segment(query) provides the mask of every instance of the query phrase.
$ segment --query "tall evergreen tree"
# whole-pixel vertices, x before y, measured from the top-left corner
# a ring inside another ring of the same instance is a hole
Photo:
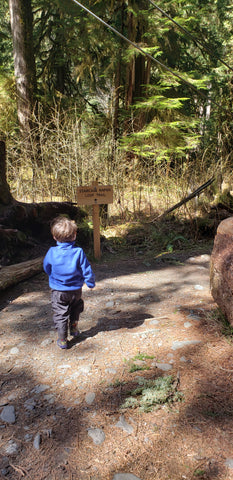
[[[14,64],[16,86],[18,119],[22,134],[27,136],[30,132],[31,127],[32,113],[34,107],[36,88],[36,74],[34,53],[33,46],[33,21],[31,4],[31,0],[9,0],[10,15],[11,23],[11,28],[13,40]]]

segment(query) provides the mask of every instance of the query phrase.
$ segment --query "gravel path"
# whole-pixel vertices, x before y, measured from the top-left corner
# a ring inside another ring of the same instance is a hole
[[[80,322],[81,335],[75,344],[71,340],[67,351],[60,351],[56,344],[56,334],[51,319],[50,296],[46,276],[41,274],[2,294],[0,317],[1,326],[0,343],[1,368],[0,433],[1,473],[3,478],[17,479],[22,477],[34,479],[127,480],[194,479],[231,479],[233,462],[231,434],[233,428],[231,416],[231,383],[233,371],[229,366],[230,346],[220,334],[218,326],[211,320],[215,307],[209,289],[209,255],[203,254],[182,258],[176,257],[167,262],[139,262],[135,258],[110,265],[102,263],[93,266],[98,286],[92,291],[84,287],[83,295],[85,306]],[[148,413],[140,413],[138,408],[120,410],[129,388],[136,385],[140,378],[152,379],[171,374],[178,380],[185,400],[172,408],[166,406]],[[221,422],[216,410],[223,387],[227,389]],[[205,408],[213,413],[205,416]],[[224,453],[222,448],[223,430],[224,434]]]

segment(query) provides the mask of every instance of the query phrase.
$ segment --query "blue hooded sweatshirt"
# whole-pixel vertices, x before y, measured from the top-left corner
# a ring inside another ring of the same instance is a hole
[[[84,283],[90,288],[94,288],[95,284],[95,276],[84,252],[82,248],[74,246],[74,242],[66,242],[62,243],[57,241],[57,246],[50,248],[45,257],[43,263],[44,270],[49,277],[49,285],[51,289],[61,291],[69,291],[81,289]]]

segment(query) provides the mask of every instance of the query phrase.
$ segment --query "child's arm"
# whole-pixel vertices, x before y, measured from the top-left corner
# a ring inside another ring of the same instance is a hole
[[[90,288],[94,288],[95,286],[95,276],[85,254],[83,250],[81,250],[80,261],[80,267],[81,267],[85,283]]]
[[[43,267],[46,274],[49,275],[51,274],[51,263],[49,261],[49,251],[48,251],[43,261]]]

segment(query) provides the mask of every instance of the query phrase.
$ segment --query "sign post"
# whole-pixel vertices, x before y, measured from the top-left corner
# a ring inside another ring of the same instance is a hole
[[[100,229],[99,206],[100,204],[104,204],[113,203],[113,187],[110,185],[101,185],[96,181],[90,186],[81,186],[77,188],[77,203],[80,205],[92,205],[93,230],[94,244],[94,255],[96,259],[100,259],[101,254],[100,249]]]

